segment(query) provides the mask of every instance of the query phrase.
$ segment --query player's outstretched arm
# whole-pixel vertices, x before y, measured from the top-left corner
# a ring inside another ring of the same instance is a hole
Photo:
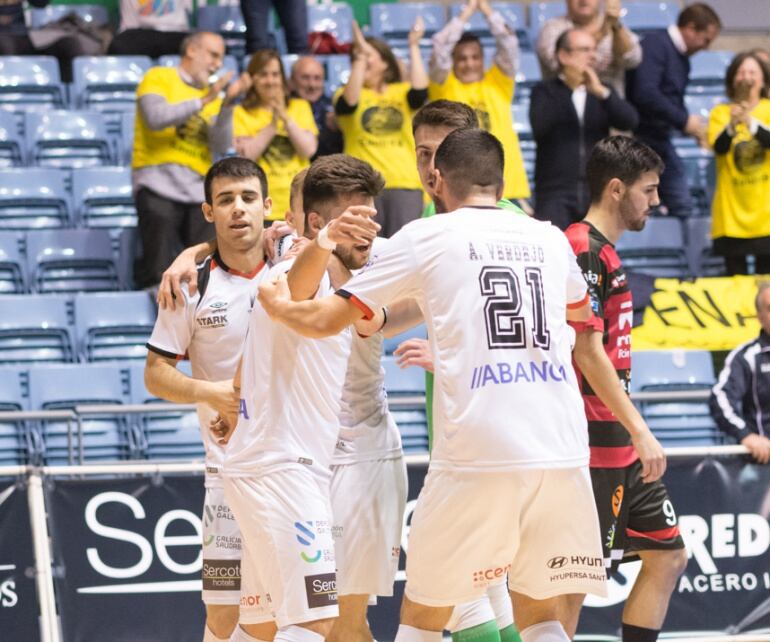
[[[631,436],[642,465],[642,480],[647,483],[655,481],[665,473],[666,459],[663,449],[621,386],[613,366],[603,347],[601,333],[592,329],[577,333],[573,356],[579,368],[600,400],[612,411]]]
[[[323,298],[296,302],[292,301],[286,276],[281,274],[276,280],[262,282],[259,287],[258,298],[262,306],[272,319],[286,325],[299,334],[312,338],[322,338],[338,334],[346,327],[364,317],[364,312],[352,302],[342,297],[334,295]]]
[[[421,309],[415,299],[403,299],[387,307],[387,318],[382,328],[384,336],[389,338],[402,333],[424,322],[424,317]]]
[[[148,391],[160,398],[175,403],[205,403],[224,416],[237,415],[239,398],[232,381],[205,381],[188,377],[177,369],[175,360],[150,351],[147,358],[145,368],[145,384]]]
[[[182,283],[188,282],[190,295],[194,294],[197,288],[197,265],[217,249],[216,238],[190,247],[182,251],[172,263],[170,267],[163,273],[157,296],[157,303],[161,309],[175,310],[177,300],[181,305],[184,300],[181,289]]]

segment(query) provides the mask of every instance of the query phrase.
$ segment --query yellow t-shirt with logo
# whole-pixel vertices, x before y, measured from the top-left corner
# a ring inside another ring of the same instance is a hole
[[[289,138],[283,121],[278,121],[277,132],[266,149],[258,160],[268,179],[268,192],[272,200],[272,211],[267,220],[283,220],[289,208],[290,192],[290,185],[296,174],[309,165],[309,160],[298,155]],[[233,128],[234,136],[254,136],[272,122],[273,116],[272,110],[261,107],[246,109],[239,105],[233,111]],[[288,117],[304,130],[311,131],[317,136],[318,132],[309,102],[303,99],[291,98],[287,107]]]
[[[763,148],[745,125],[739,123],[728,154],[716,155],[716,187],[712,207],[712,237],[754,238],[770,236],[770,150]],[[719,104],[711,111],[708,129],[709,142],[712,146],[730,121],[730,104]],[[770,100],[762,98],[750,115],[766,128],[770,128]]]
[[[444,99],[465,103],[475,109],[481,127],[496,136],[502,143],[505,155],[504,179],[505,183],[504,196],[509,199],[528,198],[531,194],[521,154],[518,137],[514,129],[511,111],[515,85],[515,81],[503,73],[497,65],[492,65],[481,80],[473,83],[461,83],[451,70],[446,80],[440,85],[433,83],[429,84],[429,101]]]
[[[408,83],[401,82],[388,84],[384,92],[380,93],[366,87],[362,88],[356,110],[350,114],[336,116],[343,135],[345,153],[365,161],[383,175],[386,189],[422,189],[416,166],[415,146],[412,134],[412,112],[407,100],[407,94],[411,87]],[[335,95],[334,102],[338,100],[345,88],[340,88]]]
[[[219,113],[221,100],[215,99],[181,125],[167,127],[161,130],[151,130],[144,121],[139,110],[136,111],[132,167],[136,169],[163,164],[175,164],[185,166],[204,176],[213,162],[208,143],[208,123]],[[196,88],[184,82],[180,76],[177,68],[165,67],[154,67],[148,70],[137,89],[137,100],[146,95],[154,94],[162,96],[172,105],[198,98],[203,98],[208,92],[208,88]]]

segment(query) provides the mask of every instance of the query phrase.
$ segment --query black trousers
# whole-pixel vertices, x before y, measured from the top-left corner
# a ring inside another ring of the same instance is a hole
[[[157,58],[164,55],[180,55],[181,45],[184,38],[189,35],[189,32],[171,32],[140,28],[138,29],[129,29],[118,34],[114,37],[108,50],[108,55],[146,55],[153,58]]]
[[[535,191],[535,219],[549,221],[562,230],[566,230],[572,223],[580,221],[586,215],[588,208],[587,198],[578,198],[578,188],[570,191]]]
[[[137,262],[135,279],[139,288],[155,286],[160,282],[162,274],[181,251],[186,247],[209,240],[214,237],[214,226],[205,220],[199,203],[183,203],[168,199],[146,188],[140,188],[136,195],[135,200],[138,218],[138,228],[143,249],[142,256]]]

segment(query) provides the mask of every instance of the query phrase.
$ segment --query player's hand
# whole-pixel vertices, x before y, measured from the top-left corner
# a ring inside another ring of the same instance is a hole
[[[632,436],[632,442],[637,452],[642,466],[641,476],[643,483],[650,483],[656,481],[662,477],[666,468],[666,457],[663,448],[649,429],[645,427],[645,430],[640,431]]]
[[[222,91],[229,85],[230,81],[234,75],[232,71],[226,73],[213,84],[209,88],[208,92],[201,100],[202,104],[205,105],[212,102],[217,99]]]
[[[743,102],[739,103],[735,103],[730,106],[730,122],[734,130],[737,126],[737,125],[742,123],[748,127],[750,124],[750,109],[747,103]]]
[[[161,309],[175,310],[177,303],[181,306],[184,300],[181,287],[182,283],[188,283],[188,291],[191,296],[197,292],[197,268],[195,260],[195,252],[194,248],[189,248],[181,253],[173,262],[169,268],[163,273],[157,295],[157,303]]]
[[[219,415],[209,423],[209,429],[216,442],[221,445],[226,445],[229,441],[237,424],[237,416],[228,418]]]
[[[605,20],[610,26],[616,24],[620,20],[622,9],[621,0],[605,0],[605,9],[604,7]]]
[[[607,89],[600,80],[596,72],[592,67],[588,66],[583,71],[583,81],[586,87],[587,92],[603,100],[607,94]]]
[[[328,238],[335,243],[349,245],[369,244],[373,241],[380,229],[380,225],[375,222],[372,217],[376,214],[376,210],[370,207],[358,205],[349,207],[338,217],[331,220],[327,226]]]
[[[214,409],[222,417],[228,417],[237,416],[240,402],[239,392],[235,390],[232,380],[222,380],[224,381],[209,382],[205,389],[205,393],[202,398],[202,401]]]
[[[225,95],[223,102],[223,106],[228,106],[232,104],[240,97],[246,94],[252,85],[252,78],[247,72],[243,72],[235,81],[228,86]]]
[[[402,369],[412,366],[418,366],[429,372],[433,373],[434,367],[430,345],[427,340],[418,338],[412,338],[401,343],[393,353],[398,357],[396,363]]]
[[[267,260],[271,263],[275,263],[276,259],[276,241],[282,237],[294,232],[293,228],[284,221],[274,221],[271,227],[264,229],[262,234],[263,248]]]
[[[282,258],[282,260],[287,260],[295,257],[299,255],[306,246],[312,243],[312,241],[305,237],[297,237],[293,239],[291,247]]]
[[[280,305],[291,301],[291,295],[286,274],[280,274],[276,279],[263,281],[259,286],[258,291],[258,300],[269,316],[272,318],[279,316]]]
[[[768,464],[770,461],[770,439],[761,435],[753,433],[741,440],[741,444],[745,446],[756,461],[761,464]]]

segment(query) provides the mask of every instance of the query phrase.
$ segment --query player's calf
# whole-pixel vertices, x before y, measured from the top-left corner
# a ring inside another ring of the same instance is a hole
[[[331,632],[327,638],[327,642],[373,642],[373,637],[367,619],[369,595],[338,595],[339,616],[334,622]]]
[[[488,597],[485,595],[477,600],[455,606],[446,628],[451,632],[453,642],[500,642],[500,637],[494,611]],[[503,584],[509,604],[510,610],[510,601],[507,596],[507,590]]]
[[[238,623],[239,609],[238,605],[222,605],[206,604],[206,627],[203,642],[217,642],[229,640]]]

